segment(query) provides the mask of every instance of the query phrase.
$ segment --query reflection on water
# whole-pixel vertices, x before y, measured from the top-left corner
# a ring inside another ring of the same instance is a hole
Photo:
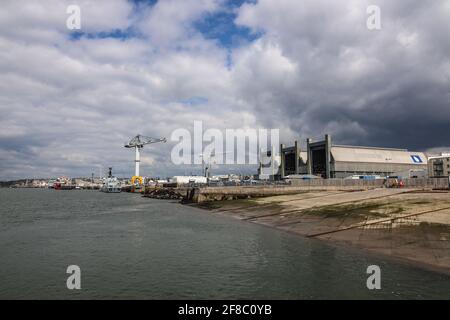
[[[0,266],[0,298],[123,298],[168,299],[191,298],[232,299],[245,298],[249,299],[386,298],[450,298],[450,277],[373,257],[351,250],[330,246],[314,239],[306,239],[276,230],[211,214],[198,209],[170,202],[146,199],[130,194],[108,194],[92,191],[20,190],[0,189],[0,249],[2,260]],[[372,264],[380,265],[382,272],[382,290],[370,291],[366,288],[366,267]],[[82,274],[81,291],[66,290],[66,267],[72,264],[80,265]]]

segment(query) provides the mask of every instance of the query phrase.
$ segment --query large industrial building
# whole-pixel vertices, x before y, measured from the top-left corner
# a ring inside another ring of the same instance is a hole
[[[306,151],[302,152],[297,141],[295,143],[293,147],[286,147],[282,144],[280,150],[281,156],[280,177],[284,178],[289,175],[296,174],[309,174],[326,178],[344,178],[355,175],[372,175],[387,176],[412,171],[420,171],[427,172],[427,156],[422,152],[414,152],[402,149],[337,145],[333,144],[330,135],[325,135],[325,139],[320,141],[314,141],[311,139],[307,139],[307,144]]]

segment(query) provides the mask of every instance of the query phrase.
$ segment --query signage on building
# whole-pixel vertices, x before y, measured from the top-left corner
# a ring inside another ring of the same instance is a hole
[[[418,155],[411,155],[411,157],[414,163],[423,163],[423,162],[420,156]]]

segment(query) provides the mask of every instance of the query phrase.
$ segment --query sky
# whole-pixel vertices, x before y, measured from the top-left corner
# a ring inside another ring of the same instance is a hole
[[[201,166],[173,165],[170,154],[175,142],[170,141],[171,133],[178,128],[192,129],[194,120],[203,121],[205,128],[276,128],[280,130],[280,141],[291,146],[295,138],[304,142],[307,137],[320,138],[326,133],[331,134],[335,143],[357,145],[406,148],[417,151],[450,151],[450,1],[329,0],[141,0],[2,0],[0,12],[0,180],[44,177],[97,175],[111,165],[118,176],[127,177],[133,175],[134,153],[122,146],[136,134],[170,139],[167,143],[148,146],[142,151],[141,171],[143,175],[164,177],[179,174],[201,174]],[[69,30],[66,25],[68,6],[74,4],[81,8],[81,30]],[[381,30],[368,30],[366,23],[369,16],[366,10],[369,5],[377,5],[381,11]],[[251,172],[255,167],[232,166],[226,169],[218,167],[216,171]]]

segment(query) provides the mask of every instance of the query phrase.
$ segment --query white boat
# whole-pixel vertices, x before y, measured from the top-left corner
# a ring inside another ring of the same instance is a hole
[[[112,168],[109,168],[109,173],[108,177],[103,179],[103,184],[101,188],[100,189],[101,192],[110,193],[120,193],[121,191],[121,187],[120,182],[117,178],[112,175]]]

